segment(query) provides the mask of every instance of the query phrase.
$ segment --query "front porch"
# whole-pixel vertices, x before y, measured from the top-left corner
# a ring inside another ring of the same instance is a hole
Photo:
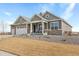
[[[45,22],[47,21],[34,21],[30,23],[30,34],[35,34],[38,35],[36,34],[45,35],[62,35],[61,22],[59,21]]]
[[[47,23],[45,22],[34,22],[36,23],[31,23],[30,26],[30,34],[35,34],[38,35],[36,34],[43,35],[45,34],[45,29],[47,29]]]

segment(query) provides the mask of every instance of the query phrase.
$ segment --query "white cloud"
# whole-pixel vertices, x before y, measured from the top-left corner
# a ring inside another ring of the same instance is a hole
[[[2,12],[6,15],[9,16],[13,15],[9,12]]]
[[[73,11],[76,4],[77,3],[73,3],[69,4],[69,5],[64,12],[61,17],[65,18],[63,19],[68,19],[73,15]]]
[[[73,26],[72,31],[79,32],[79,27],[74,27]]]

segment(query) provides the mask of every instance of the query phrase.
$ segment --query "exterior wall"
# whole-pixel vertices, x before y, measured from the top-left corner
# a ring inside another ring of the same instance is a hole
[[[69,33],[67,32],[72,32],[72,27],[67,24],[66,23],[62,21],[62,32],[63,34],[67,34]],[[66,31],[67,33],[65,33]]]

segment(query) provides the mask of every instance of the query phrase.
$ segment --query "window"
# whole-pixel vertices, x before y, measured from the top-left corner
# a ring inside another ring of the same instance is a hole
[[[59,29],[59,22],[51,22],[51,29]]]
[[[49,14],[47,14],[46,17],[47,19],[49,16]]]

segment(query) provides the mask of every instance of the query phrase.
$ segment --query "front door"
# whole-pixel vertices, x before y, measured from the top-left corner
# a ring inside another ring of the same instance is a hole
[[[42,33],[42,24],[39,24],[39,33]]]
[[[34,34],[36,31],[36,26],[34,24]]]
[[[42,33],[42,24],[40,23],[36,23],[34,24],[33,25],[33,32],[36,33]]]

